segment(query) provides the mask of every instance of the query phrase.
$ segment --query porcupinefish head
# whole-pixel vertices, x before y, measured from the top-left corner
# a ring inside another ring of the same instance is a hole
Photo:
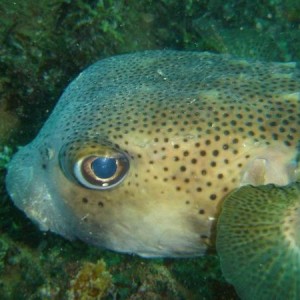
[[[299,193],[299,189],[289,186],[299,180],[299,133],[300,111],[299,107],[300,73],[295,63],[266,63],[233,58],[229,56],[202,52],[148,51],[139,53],[117,56],[99,61],[84,71],[71,83],[62,96],[50,117],[34,141],[20,150],[9,164],[6,182],[8,191],[15,204],[44,230],[50,230],[70,239],[78,238],[89,243],[121,252],[135,253],[145,257],[168,256],[194,256],[203,254],[211,243],[211,238],[224,198],[235,198],[254,203],[245,209],[246,219],[248,214],[257,215],[256,202],[267,198],[258,193],[262,185],[275,184],[274,188],[263,192],[273,194],[275,189],[297,189],[292,198]],[[221,260],[227,260],[226,251],[220,246]],[[232,196],[231,191],[240,190],[239,196]],[[223,237],[228,237],[226,230],[220,229]],[[217,244],[222,246],[223,242],[217,237]],[[257,197],[243,197],[254,193]],[[238,243],[244,243],[241,236]],[[255,187],[244,190],[250,185]]]

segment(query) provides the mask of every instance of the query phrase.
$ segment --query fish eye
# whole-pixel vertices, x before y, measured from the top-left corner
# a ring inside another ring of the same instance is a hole
[[[128,172],[129,168],[129,161],[128,157],[124,154],[120,153],[115,153],[115,157],[107,156],[102,156],[92,155],[84,157],[78,160],[74,165],[74,174],[77,180],[84,186],[88,188],[102,190],[108,189],[113,187],[117,185],[122,182]]]

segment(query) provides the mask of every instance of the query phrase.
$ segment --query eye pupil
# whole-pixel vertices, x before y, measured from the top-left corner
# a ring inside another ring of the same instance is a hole
[[[103,157],[98,157],[91,163],[91,167],[95,175],[99,178],[106,179],[111,177],[114,176],[117,170],[117,163],[115,158]]]

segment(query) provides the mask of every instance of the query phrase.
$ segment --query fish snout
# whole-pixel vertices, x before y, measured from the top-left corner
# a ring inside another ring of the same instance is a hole
[[[30,153],[31,150],[26,147],[20,149],[13,157],[9,164],[7,169],[6,184],[6,188],[15,205],[22,210],[26,208],[35,196],[31,194],[37,185],[34,179],[34,170],[36,165],[35,160]]]
[[[51,176],[52,172],[49,162],[53,159],[54,155],[49,155],[49,150],[47,155],[41,152],[31,144],[29,144],[18,151],[13,157],[7,169],[6,184],[7,191],[14,203],[20,210],[24,211],[26,215],[44,231],[49,230],[59,233],[68,238],[72,238],[72,235],[68,231],[65,221],[64,214],[65,210],[59,196],[53,188],[51,184],[52,180]],[[48,162],[46,158],[48,155]]]

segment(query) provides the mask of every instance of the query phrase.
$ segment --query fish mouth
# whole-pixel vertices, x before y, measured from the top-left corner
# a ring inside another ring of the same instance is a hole
[[[6,188],[15,205],[19,208],[22,209],[26,206],[26,202],[28,202],[29,198],[32,188],[32,182],[34,174],[34,165],[30,164],[28,160],[26,160],[26,154],[22,148],[21,150],[14,155],[7,168],[6,183]]]
[[[50,194],[47,187],[43,182],[42,176],[38,176],[36,171],[38,166],[36,156],[33,157],[30,153],[34,150],[33,147],[27,146],[20,149],[13,157],[7,168],[6,183],[6,188],[8,193],[16,206],[21,210],[23,210],[30,219],[39,225],[42,230],[47,230],[48,228],[45,221],[41,223],[41,213],[38,213],[42,199],[46,199],[50,200]]]
[[[37,149],[30,144],[20,149],[13,157],[7,168],[6,183],[6,189],[14,204],[21,210],[25,212],[26,216],[30,218],[42,231],[50,230],[64,236],[69,239],[73,239],[73,234],[71,234],[65,220],[68,213],[62,205],[63,202],[60,195],[58,195],[52,183],[53,179],[51,175],[51,170],[44,170],[42,157]]]

